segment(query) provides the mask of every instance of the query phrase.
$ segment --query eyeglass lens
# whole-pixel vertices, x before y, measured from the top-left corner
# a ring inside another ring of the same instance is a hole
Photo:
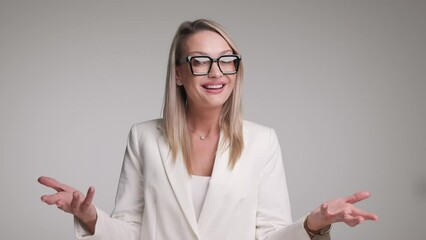
[[[197,57],[192,57],[190,62],[192,67],[193,73],[196,74],[200,75],[204,75],[208,74],[211,68],[212,64],[212,60],[208,57],[200,56],[195,56]],[[236,56],[222,56],[217,60],[219,68],[223,74],[233,74],[237,72],[239,58]]]

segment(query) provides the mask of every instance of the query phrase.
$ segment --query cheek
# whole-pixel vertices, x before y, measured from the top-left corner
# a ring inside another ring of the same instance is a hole
[[[192,77],[192,72],[191,74],[189,67],[188,69],[187,63],[176,68],[176,75],[177,79],[182,80],[180,81],[185,82],[187,79]]]
[[[197,84],[196,85],[197,79],[191,78],[184,78],[186,79],[182,79],[183,85],[184,88],[188,98],[193,99],[195,99],[199,97],[202,93],[203,89],[201,89],[202,87]]]
[[[232,92],[234,88],[235,88],[236,84],[236,78],[234,77],[230,79],[229,84],[229,88]]]

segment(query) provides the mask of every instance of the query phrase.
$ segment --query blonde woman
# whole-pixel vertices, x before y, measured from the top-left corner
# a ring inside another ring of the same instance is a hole
[[[181,24],[174,38],[170,51],[163,114],[164,118],[136,124],[131,128],[118,187],[115,207],[111,216],[93,205],[94,188],[90,187],[86,195],[51,178],[40,177],[39,182],[56,190],[56,194],[42,196],[42,201],[48,204],[54,204],[64,211],[74,215],[76,236],[81,239],[172,240],[202,239],[221,240],[275,239],[290,240],[329,239],[329,231],[332,223],[341,222],[354,226],[366,220],[376,220],[378,216],[356,208],[353,204],[368,197],[369,192],[360,192],[348,197],[337,199],[324,203],[296,222],[292,222],[286,181],[279,144],[274,130],[242,119],[241,110],[241,95],[243,76],[243,66],[241,54],[223,27],[212,21],[202,19]]]

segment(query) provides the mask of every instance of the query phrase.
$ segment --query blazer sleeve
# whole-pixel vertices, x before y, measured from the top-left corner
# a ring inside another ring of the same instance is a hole
[[[311,240],[303,226],[303,217],[296,222],[292,222],[291,211],[287,185],[280,147],[277,136],[274,130],[271,128],[269,136],[269,141],[267,153],[267,161],[262,171],[258,187],[258,199],[256,219],[256,240]],[[329,239],[329,235],[315,237],[314,240],[325,240]]]
[[[135,125],[132,127],[128,137],[128,141],[126,149],[119,181],[118,190],[117,190],[115,207],[111,216],[97,208],[97,221],[94,234],[92,235],[86,231],[76,218],[74,222],[76,238],[80,239],[103,240],[113,240],[118,239],[135,240],[139,239],[142,218],[144,206],[144,193],[143,189],[144,183],[144,178],[142,172],[143,166],[143,162],[140,155],[137,130]]]

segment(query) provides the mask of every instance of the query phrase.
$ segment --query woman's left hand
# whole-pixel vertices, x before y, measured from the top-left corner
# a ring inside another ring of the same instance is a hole
[[[364,211],[355,207],[353,204],[360,201],[364,200],[370,196],[370,192],[358,192],[348,197],[340,198],[328,201],[322,204],[321,206],[310,213],[307,219],[307,227],[312,230],[315,231],[322,229],[328,226],[333,223],[343,222],[349,226],[353,227],[367,220],[371,220],[375,221],[378,220],[378,216],[372,213]]]

